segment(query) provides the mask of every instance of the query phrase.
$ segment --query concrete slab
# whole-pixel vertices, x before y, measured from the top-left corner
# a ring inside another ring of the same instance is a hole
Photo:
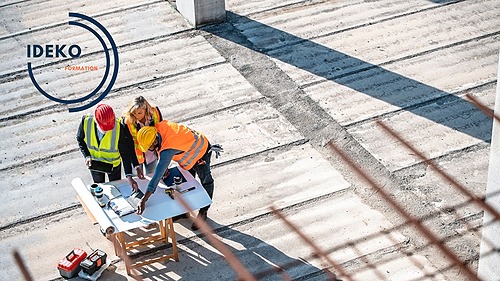
[[[235,13],[242,15],[247,15],[247,14],[260,12],[289,5],[295,4],[303,2],[299,0],[287,0],[281,1],[273,0],[269,1],[265,0],[247,1],[241,0],[232,0],[230,1],[226,1],[226,9]]]
[[[14,249],[18,250],[25,261],[33,277],[38,280],[51,280],[60,277],[57,267],[58,262],[76,247],[80,248],[89,253],[94,249],[100,249],[106,252],[111,260],[115,259],[112,243],[99,233],[98,228],[92,225],[82,208],[53,216],[47,219],[33,223],[22,225],[6,230],[0,231],[0,237],[2,241],[2,247],[5,247],[6,255],[0,256],[0,278],[3,280],[23,280],[22,275],[14,261],[11,254]]]
[[[256,13],[238,19],[238,15],[246,15],[244,8],[234,7],[235,25],[259,50],[271,50],[296,44],[305,39],[312,39],[334,33],[372,24],[381,21],[402,16],[438,6],[437,4],[429,1],[410,2],[390,1],[382,3],[376,1],[372,2],[360,1],[313,1],[309,2],[297,1],[297,5],[290,3],[283,3],[279,13],[273,8],[273,4],[277,6],[278,1],[267,1],[265,5],[256,2],[252,10]],[[311,21],[303,21],[306,16]],[[328,42],[334,44],[336,42]]]
[[[349,274],[374,277],[373,269],[360,271],[358,273],[352,272],[348,262],[362,255],[377,260],[377,252],[394,250],[406,239],[395,231],[386,236],[380,232],[391,227],[382,217],[352,196],[345,194],[342,198],[332,197],[308,206],[297,207],[286,212],[287,217],[302,229],[306,235],[328,252],[335,261],[345,265],[345,269]],[[271,270],[273,265],[282,266],[289,277],[293,279],[304,278],[308,280],[316,275],[323,275],[321,269],[329,266],[322,261],[312,257],[312,251],[296,234],[292,232],[277,218],[268,216],[218,232],[217,235],[252,273],[259,273]],[[207,272],[203,280],[221,279],[226,280],[235,279],[235,274],[225,263],[220,253],[204,240],[191,238],[185,253],[181,253],[182,262],[169,264],[165,266],[155,264],[140,271],[148,278],[164,274],[172,278],[180,278],[199,281],[199,271]],[[377,268],[383,269],[385,276],[396,274],[404,280],[412,280],[423,277],[425,272],[436,274],[436,280],[445,280],[423,257],[416,256],[412,258],[401,258],[386,260],[378,260]],[[371,237],[355,250],[347,246],[347,241],[352,241],[367,236]],[[260,276],[259,280],[275,280],[281,278],[271,271],[269,275]],[[326,208],[332,212],[325,212]],[[314,226],[321,223],[321,227]],[[335,239],[331,239],[334,232]]]
[[[175,38],[159,39],[125,47],[119,50],[120,68],[118,77],[114,85],[116,89],[162,78],[181,73],[198,69],[213,64],[224,62],[223,58],[211,48],[209,44],[200,36],[185,38]],[[43,90],[60,99],[75,99],[88,94],[98,85],[103,76],[89,71],[82,72],[74,71],[68,74],[64,69],[65,63],[62,62],[36,71],[35,75],[38,83],[43,85]],[[53,105],[53,102],[46,98],[36,91],[30,79],[27,75],[20,80],[13,80],[9,77],[1,90],[2,101],[14,108],[18,108],[15,115],[33,111],[38,111],[48,105]],[[89,65],[100,65],[104,60],[98,55],[88,57]],[[62,72],[68,76],[63,79],[57,75]],[[156,67],[143,68],[152,64]],[[198,56],[190,55],[194,51]],[[4,111],[6,117],[10,115]]]
[[[160,1],[147,1],[147,0],[135,3],[129,1],[119,0],[102,2],[93,0],[82,3],[72,3],[62,0],[51,1],[51,5],[47,5],[46,1],[41,0],[35,1],[3,1],[0,13],[2,16],[0,22],[2,22],[0,33],[0,39],[24,32],[31,32],[59,24],[64,24],[68,22],[68,12],[78,12],[93,17],[107,13],[117,12],[121,10],[133,10],[134,7],[143,6],[150,4],[158,3]]]
[[[351,56],[344,55],[333,49],[319,47],[314,43],[304,43],[305,48],[295,47],[296,59],[303,57],[305,53],[315,53],[319,55],[318,48],[323,50],[326,56],[321,59],[315,55],[316,62],[307,59],[309,65],[297,64],[290,54],[285,59],[279,58],[278,65],[286,72],[303,86],[307,86],[304,90],[342,124],[346,125],[402,108],[404,108],[469,88],[491,82],[497,70],[496,52],[490,51],[500,48],[496,37],[475,41],[459,46],[443,49],[414,58],[398,62],[389,63],[382,68],[374,65],[370,62],[359,60]],[[443,66],[439,69],[431,68],[436,63]],[[333,60],[332,64],[324,64],[325,60]],[[306,85],[323,79],[321,83]],[[473,84],[467,82],[473,76]],[[361,68],[370,69],[365,71]],[[328,40],[335,42],[339,40]]]
[[[110,34],[118,47],[157,37],[162,37],[191,28],[181,18],[177,17],[175,9],[167,1],[163,1],[144,5],[122,9],[109,14],[99,15],[94,17]],[[53,58],[34,59],[36,58],[27,59],[26,46],[36,44],[44,46],[48,44],[66,44],[68,49],[71,44],[78,44],[82,50],[82,56],[97,52],[102,52],[102,47],[97,38],[84,28],[62,24],[51,27],[49,33],[46,28],[23,34],[10,34],[0,39],[0,58],[4,64],[0,72],[0,76],[6,75],[12,72],[26,71],[26,62],[30,61],[35,66],[62,60]],[[68,12],[54,12],[58,18],[62,15],[66,16],[65,22],[78,19],[69,16]],[[102,32],[89,23],[85,22],[97,31],[105,40],[109,49],[111,45]],[[70,59],[70,64],[78,64],[79,59]],[[9,13],[10,9],[2,9],[2,13]],[[43,25],[46,18],[42,18],[39,24]],[[81,13],[75,6],[73,11]],[[54,19],[53,23],[57,23],[58,19]],[[24,13],[31,15],[29,11]],[[59,9],[56,5],[52,7]],[[29,9],[36,8],[36,5]]]
[[[126,88],[116,93],[112,93],[108,96],[113,99],[113,107],[121,112],[128,104],[131,98],[140,95],[144,96],[148,101],[160,108],[164,119],[180,122],[209,114],[213,112],[226,110],[230,108],[263,99],[263,96],[245,80],[243,76],[238,72],[229,64],[220,64],[194,71],[190,71],[170,77],[161,78],[151,82],[141,83],[135,86]]]
[[[410,141],[416,149],[424,153],[427,158],[431,159],[472,146],[482,143],[490,138],[491,120],[470,104],[459,101],[440,101],[421,107],[411,112],[405,111],[379,119],[399,134],[404,135],[405,140]],[[421,162],[415,155],[387,133],[379,126],[375,126],[375,121],[371,121],[351,128],[347,130],[391,172]],[[492,96],[486,92],[477,94],[485,104],[492,105]],[[391,147],[390,153],[387,147]],[[426,118],[421,116],[431,117]]]
[[[214,177],[218,188],[215,192],[213,214],[215,219],[226,224],[232,224],[268,213],[270,204],[282,209],[291,206],[346,190],[350,185],[335,168],[308,144],[273,150],[248,159],[244,159],[235,163],[218,166],[214,169]],[[224,219],[226,214],[231,214],[231,219]],[[249,200],[249,205],[241,203]],[[307,171],[304,167],[308,167]]]
[[[449,77],[450,73],[459,73],[496,64],[496,60],[484,57],[489,55],[496,56],[496,47],[487,51],[482,50],[480,57],[474,50],[484,44],[497,41],[475,42],[478,34],[494,34],[498,21],[498,3],[494,1],[474,1],[448,6],[440,6],[437,13],[434,9],[423,9],[418,13],[410,13],[406,16],[395,16],[389,20],[379,15],[377,24],[356,25],[342,32],[326,20],[320,22],[328,22],[332,32],[323,32],[306,24],[303,28],[309,28],[317,33],[308,34],[297,27],[286,30],[275,24],[269,25],[257,19],[243,19],[253,24],[252,33],[247,35],[251,41],[262,40],[269,37],[264,34],[273,33],[275,38],[283,38],[277,47],[269,42],[260,44],[254,42],[259,49],[267,50],[266,54],[276,59],[283,70],[295,81],[303,86],[326,79],[336,81],[342,77],[361,70],[374,67],[408,58],[415,57],[412,63],[406,64],[404,69],[393,70],[396,73],[436,87],[441,86],[420,79],[407,71],[405,67],[411,67],[426,51],[439,51],[429,62],[449,60],[440,66],[457,67],[438,76],[431,76],[435,79]],[[458,54],[463,52],[471,54],[469,59],[465,59],[462,63],[473,63],[464,68],[449,62],[455,56],[455,60],[461,59]],[[466,19],[464,30],[455,28],[459,19]],[[420,67],[418,75],[432,74],[427,67],[423,72]],[[283,17],[294,19],[293,13],[282,13]],[[367,11],[367,7],[354,7],[355,8]],[[490,63],[485,64],[480,62],[483,58]],[[461,45],[469,51],[458,49]],[[358,17],[367,16],[363,11]],[[297,24],[301,17],[296,15]],[[426,5],[433,5],[428,2],[422,1]],[[291,26],[287,20],[286,27]],[[488,72],[490,78],[493,70]],[[477,22],[485,23],[479,26]],[[290,44],[295,41],[300,44]],[[269,19],[276,20],[276,16]],[[363,5],[375,5],[371,3]],[[420,54],[417,58],[416,53]]]

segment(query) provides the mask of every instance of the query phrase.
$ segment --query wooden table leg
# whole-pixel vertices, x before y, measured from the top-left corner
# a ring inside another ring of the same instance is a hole
[[[171,239],[173,253],[173,257],[176,262],[178,262],[179,261],[177,244],[175,232],[172,218],[171,218],[166,221],[166,231],[169,235]],[[168,243],[168,238],[166,242]]]
[[[128,248],[126,244],[124,233],[125,232],[120,232],[116,234],[117,236],[117,240],[118,244],[121,248],[121,250],[118,256],[120,256],[124,262],[125,264],[127,275],[130,275],[131,266],[132,267],[134,266],[130,264],[130,260],[128,256],[127,250]],[[115,254],[116,252],[116,247],[115,249]]]
[[[179,258],[176,238],[172,217],[158,222],[160,232],[160,236],[153,237],[149,237],[142,241],[137,242],[125,242],[125,237],[124,232],[117,233],[116,235],[115,254],[120,252],[120,256],[124,262],[126,267],[127,274],[130,275],[131,269],[140,267],[156,262],[161,262],[167,260],[172,259],[178,262]],[[163,242],[168,245],[170,239],[172,247],[172,254],[163,254],[161,257],[153,258],[144,261],[140,261],[132,263],[128,256],[127,251],[135,247],[140,246],[152,245],[158,242]]]

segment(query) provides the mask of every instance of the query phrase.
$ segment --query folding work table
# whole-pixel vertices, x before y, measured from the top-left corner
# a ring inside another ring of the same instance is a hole
[[[114,242],[115,255],[124,256],[127,273],[130,275],[131,268],[136,268],[153,263],[171,259],[178,261],[178,251],[172,217],[188,212],[181,204],[179,199],[175,200],[169,197],[162,188],[158,187],[154,194],[147,200],[145,210],[141,216],[134,213],[119,217],[109,206],[100,207],[96,199],[90,192],[90,185],[85,185],[80,178],[76,178],[71,182],[78,194],[78,198],[92,221],[99,224],[102,233]],[[178,189],[186,193],[175,194],[182,197],[192,211],[211,204],[211,200],[202,186],[189,172],[178,167],[169,168],[170,176],[164,181],[167,185],[171,184],[173,175],[182,175],[184,181]],[[131,262],[127,251],[143,246],[151,246],[160,242],[168,244],[170,238],[173,253],[139,262]],[[146,237],[142,237],[131,242],[127,242],[125,238],[125,232],[140,227],[145,227],[155,222],[159,223],[160,233]],[[126,179],[99,184],[108,196],[111,190],[119,190],[120,196],[127,197],[132,194],[132,188]],[[149,181],[134,178],[139,185],[139,189],[145,193]]]

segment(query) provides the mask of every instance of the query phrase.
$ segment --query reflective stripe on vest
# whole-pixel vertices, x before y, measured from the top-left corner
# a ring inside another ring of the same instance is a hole
[[[195,163],[194,161],[198,160],[200,158],[196,158],[200,153],[205,143],[205,138],[201,137],[199,137],[199,133],[195,131],[191,130],[190,130],[193,135],[195,140],[194,142],[188,151],[183,154],[182,154],[178,156],[183,156],[178,160],[174,158],[176,158],[174,155],[173,159],[178,162],[181,167],[192,167]],[[202,156],[204,154],[205,150],[203,152]]]
[[[200,158],[202,158],[208,148],[208,140],[204,135],[189,128],[183,125],[166,121],[164,120],[155,125],[162,138],[162,142],[160,146],[160,152],[166,149],[175,149],[183,152],[173,156],[172,160],[176,161],[183,169],[188,170],[192,168]]]
[[[145,160],[144,155],[144,154],[139,148],[139,144],[137,140],[137,134],[138,130],[137,129],[136,124],[132,124],[129,122],[127,122],[127,126],[134,142],[135,153],[138,160],[139,164],[143,164]],[[154,122],[153,126],[159,122],[159,113],[157,107],[154,107],[153,114],[153,122]]]
[[[87,115],[84,121],[84,133],[85,135],[84,140],[89,150],[92,160],[95,160],[113,164],[113,168],[117,166],[121,163],[121,157],[119,151],[118,146],[120,131],[119,119],[115,119],[115,125],[114,129],[105,133],[102,139],[99,144],[96,132],[96,125],[93,116]]]

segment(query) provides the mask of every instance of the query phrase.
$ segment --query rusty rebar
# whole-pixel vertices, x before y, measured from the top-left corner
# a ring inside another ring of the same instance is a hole
[[[26,281],[32,281],[35,279],[33,279],[29,270],[25,264],[23,259],[17,249],[13,250],[13,255],[14,259],[20,270],[23,276]]]
[[[484,202],[484,198],[479,197],[469,192],[467,188],[461,184],[451,176],[449,175],[436,164],[432,161],[426,158],[423,154],[407,141],[393,130],[380,121],[375,122],[380,126],[393,137],[403,144],[407,148],[420,158],[422,161],[430,166],[439,174],[446,180],[455,187],[461,192],[465,195],[469,197],[474,203],[483,208],[496,218],[496,220],[500,220],[500,213],[496,211],[493,207],[488,204]]]
[[[316,255],[324,259],[332,266],[343,276],[349,278],[349,280],[353,280],[351,275],[346,272],[341,266],[330,258],[326,252],[325,252],[319,247],[310,239],[296,226],[290,221],[275,207],[271,205],[271,209],[275,215],[279,218],[290,228],[304,241],[311,247]],[[336,275],[330,271],[326,267],[322,270],[328,275],[331,280],[337,280]]]
[[[495,114],[493,110],[492,110],[488,107],[475,98],[470,94],[466,94],[465,97],[474,105],[484,113],[484,114],[493,119],[500,122],[500,117],[496,114]]]
[[[213,229],[206,222],[200,218],[193,219],[194,213],[185,200],[180,196],[176,196],[175,199],[179,201],[184,209],[190,213],[190,219],[197,225],[199,229],[205,236],[209,241],[224,257],[228,263],[238,275],[238,280],[251,281],[255,281],[257,280],[231,251],[224,243],[215,237]]]
[[[347,155],[331,141],[327,145],[336,153],[363,178],[373,187],[378,191],[378,195],[380,196],[388,203],[402,216],[406,219],[408,223],[413,224],[429,241],[435,245],[456,265],[460,267],[471,280],[480,280],[452,251],[439,240],[437,236],[432,233],[427,227],[423,225],[421,221],[413,217],[407,212],[386,192],[384,190],[374,179],[365,172]]]

